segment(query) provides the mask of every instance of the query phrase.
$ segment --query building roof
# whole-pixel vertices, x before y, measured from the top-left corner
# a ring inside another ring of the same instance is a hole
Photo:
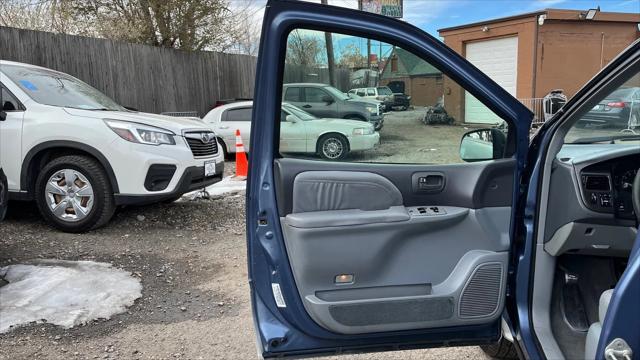
[[[584,15],[588,9],[582,10],[560,9],[548,9],[550,8],[537,11],[524,13],[511,16],[492,19],[450,27],[438,29],[439,33],[472,27],[498,23],[541,15],[546,15],[546,20],[584,21],[622,22],[627,22],[636,23],[640,22],[640,14],[636,13],[608,12],[598,11],[592,20],[585,20]]]
[[[394,77],[407,76],[432,75],[438,75],[442,72],[417,56],[410,52],[401,48],[396,47],[390,58],[396,55],[401,66],[398,67],[398,72],[391,73],[391,61],[387,61],[383,70],[381,77],[386,79]]]

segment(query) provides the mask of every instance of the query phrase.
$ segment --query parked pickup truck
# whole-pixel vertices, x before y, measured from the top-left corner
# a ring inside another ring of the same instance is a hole
[[[339,90],[331,86],[325,84],[311,83],[292,83],[283,85],[283,100],[304,110],[320,118],[337,118],[357,120],[370,122],[378,132],[383,126],[384,118],[382,106],[376,100],[360,99],[353,99]]]

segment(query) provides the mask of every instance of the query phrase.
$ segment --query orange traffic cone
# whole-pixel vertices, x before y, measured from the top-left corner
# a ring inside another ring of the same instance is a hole
[[[235,134],[236,138],[236,177],[246,177],[248,172],[248,163],[243,144],[239,129],[237,129]]]

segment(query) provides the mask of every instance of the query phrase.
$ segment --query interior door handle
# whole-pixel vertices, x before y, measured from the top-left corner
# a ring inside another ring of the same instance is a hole
[[[446,183],[446,178],[444,174],[440,172],[420,172],[412,174],[412,185],[414,193],[437,193],[443,191],[445,187]]]

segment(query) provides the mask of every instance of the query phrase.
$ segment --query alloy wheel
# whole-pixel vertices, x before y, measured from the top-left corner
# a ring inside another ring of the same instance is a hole
[[[71,222],[79,221],[85,218],[89,214],[93,207],[94,201],[94,193],[92,185],[82,173],[72,169],[63,169],[54,173],[47,182],[45,192],[46,201],[52,214],[61,220]]]
[[[322,145],[322,151],[324,156],[330,159],[336,159],[340,157],[344,151],[344,147],[342,143],[339,139],[332,137],[325,139]]]

